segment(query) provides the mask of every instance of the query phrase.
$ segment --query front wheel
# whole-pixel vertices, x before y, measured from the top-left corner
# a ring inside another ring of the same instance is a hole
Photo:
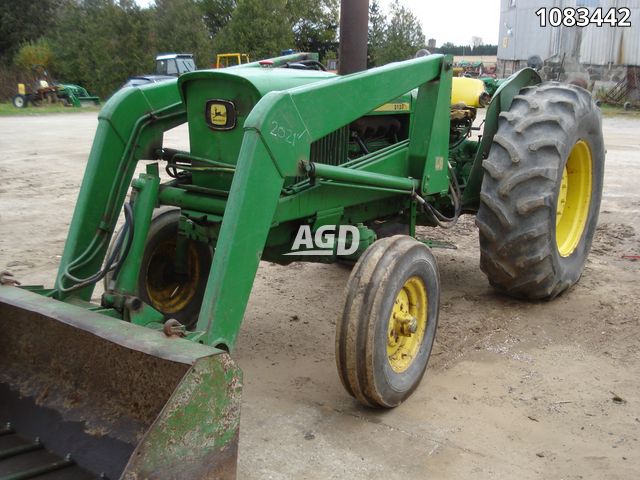
[[[336,340],[336,360],[340,378],[346,390],[364,405],[375,407],[395,407],[411,395],[420,383],[426,369],[435,336],[438,318],[440,290],[437,263],[427,246],[408,236],[393,236],[375,242],[358,261],[349,279],[346,289],[346,298],[343,314],[337,325]]]
[[[524,89],[516,96],[508,112],[501,113],[498,128],[488,158],[482,163],[485,171],[481,192],[481,202],[476,221],[480,231],[481,267],[495,287],[512,296],[535,299],[551,299],[577,282],[583,271],[596,227],[602,194],[605,155],[600,112],[587,91],[579,87],[554,82]]]
[[[212,259],[211,248],[204,243],[190,240],[187,241],[185,258],[186,270],[183,274],[176,271],[176,264],[178,229],[180,210],[173,208],[162,207],[154,211],[142,259],[138,282],[137,296],[143,301],[169,318],[174,318],[190,329],[195,327],[204,295]],[[111,287],[111,273],[105,279],[105,290]],[[110,256],[111,246],[106,257]]]
[[[26,96],[21,94],[18,94],[13,97],[12,102],[15,108],[26,108],[28,103],[27,100]]]

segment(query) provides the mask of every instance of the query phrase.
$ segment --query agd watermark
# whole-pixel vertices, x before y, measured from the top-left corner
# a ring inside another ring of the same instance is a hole
[[[360,241],[360,231],[356,226],[348,225],[325,225],[320,227],[313,233],[310,225],[301,225],[297,233],[290,252],[284,255],[289,256],[333,256],[334,254],[338,256],[348,256],[354,254],[358,249]]]

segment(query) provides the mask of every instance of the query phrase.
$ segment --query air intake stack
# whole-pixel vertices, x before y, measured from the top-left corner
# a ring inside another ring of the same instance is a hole
[[[369,0],[341,0],[340,32],[339,63],[339,74],[344,75],[361,71],[366,70],[367,66],[367,52],[368,36]]]

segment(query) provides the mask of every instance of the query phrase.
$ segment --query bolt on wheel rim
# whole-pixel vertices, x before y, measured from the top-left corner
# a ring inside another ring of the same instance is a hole
[[[586,225],[590,207],[592,188],[592,155],[588,144],[581,139],[575,145],[570,154],[564,169],[556,209],[556,240],[558,251],[562,257],[568,257],[575,251],[583,235]]]
[[[426,289],[422,279],[415,276],[408,279],[398,293],[394,302],[387,329],[387,355],[390,366],[396,373],[402,373],[408,369],[418,354],[424,338],[427,324],[428,299]]]

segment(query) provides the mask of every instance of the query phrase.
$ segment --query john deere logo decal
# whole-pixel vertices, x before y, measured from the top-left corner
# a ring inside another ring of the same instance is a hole
[[[206,121],[210,128],[214,130],[230,130],[236,127],[237,114],[235,109],[235,105],[231,102],[226,100],[216,100],[209,100],[206,105]]]
[[[210,112],[212,125],[219,126],[226,126],[227,122],[227,109],[225,105],[213,104]]]

